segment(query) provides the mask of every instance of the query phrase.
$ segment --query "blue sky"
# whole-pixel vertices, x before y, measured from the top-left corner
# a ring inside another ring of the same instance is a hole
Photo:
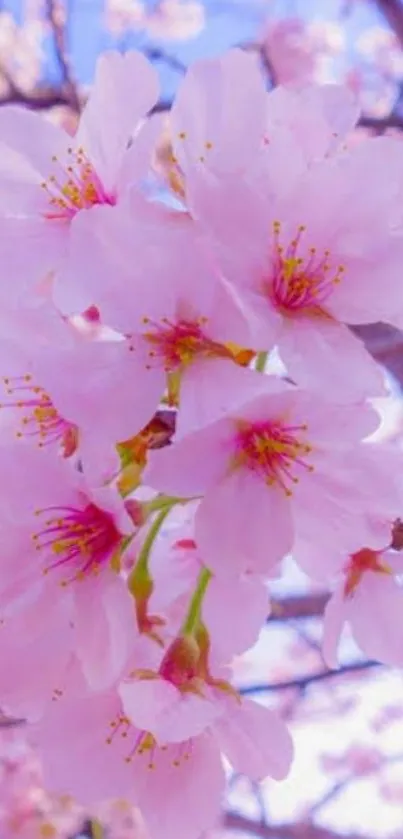
[[[342,0],[203,0],[206,11],[206,27],[197,37],[184,42],[150,40],[144,32],[129,32],[117,43],[105,29],[103,23],[103,12],[104,0],[65,0],[70,9],[68,34],[72,63],[76,77],[84,84],[91,84],[97,55],[104,49],[117,46],[125,49],[147,45],[164,48],[187,65],[196,58],[217,54],[235,44],[253,39],[260,30],[263,19],[269,15],[274,18],[297,15],[305,19],[337,19]],[[371,2],[357,2],[352,13],[345,20],[344,25],[348,46],[347,56],[344,61],[352,59],[355,38],[366,28],[383,22]],[[57,65],[49,42],[46,51],[46,58],[43,69],[43,80],[57,84],[59,80]],[[165,66],[160,67],[163,97],[172,97],[178,80],[178,74]],[[11,11],[17,20],[21,20],[24,13],[25,0],[0,0],[0,8]],[[144,0],[145,4],[152,8],[156,0]]]

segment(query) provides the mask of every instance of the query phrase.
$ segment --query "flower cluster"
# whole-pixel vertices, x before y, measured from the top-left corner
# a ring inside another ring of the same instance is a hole
[[[395,666],[403,665],[399,554],[391,548],[393,525],[403,510],[402,459],[400,452],[372,439],[380,420],[371,400],[385,393],[384,376],[348,325],[383,321],[398,326],[403,322],[401,194],[403,171],[400,143],[388,137],[348,147],[348,134],[358,118],[352,95],[337,86],[278,89],[268,94],[253,58],[235,49],[222,58],[193,64],[180,88],[170,115],[166,142],[158,114],[150,116],[159,96],[156,74],[141,53],[105,54],[98,63],[94,88],[73,139],[32,113],[10,105],[0,112],[1,405],[0,703],[3,713],[27,719],[42,755],[48,787],[88,803],[110,797],[127,798],[141,810],[150,837],[196,839],[218,819],[225,781],[224,755],[235,770],[257,782],[268,775],[280,781],[289,772],[293,750],[291,735],[276,711],[242,697],[231,679],[231,662],[254,644],[270,610],[269,583],[289,553],[312,580],[323,582],[334,591],[324,615],[324,655],[331,666],[336,665],[339,633],[347,620],[363,652]],[[287,374],[269,372],[274,348]]]

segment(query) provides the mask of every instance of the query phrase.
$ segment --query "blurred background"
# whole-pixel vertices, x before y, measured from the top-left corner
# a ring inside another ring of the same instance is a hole
[[[159,70],[162,94],[156,110],[168,113],[175,91],[188,65],[197,58],[217,55],[235,44],[255,53],[270,88],[279,84],[339,82],[349,86],[360,100],[362,115],[354,137],[392,133],[403,138],[403,2],[395,0],[147,0],[0,0],[0,106],[16,102],[60,123],[71,135],[90,89],[97,55],[107,48],[143,50]],[[341,667],[337,672],[326,669],[320,653],[321,616],[328,595],[307,582],[289,560],[284,579],[274,583],[272,609],[257,646],[234,664],[239,688],[266,703],[280,708],[291,726],[296,742],[296,761],[290,777],[284,783],[268,782],[258,790],[241,778],[229,775],[227,807],[214,838],[253,836],[268,839],[378,839],[403,839],[403,676],[364,659],[347,636],[343,642]],[[107,802],[89,814],[68,798],[52,799],[42,787],[40,762],[28,744],[24,723],[0,718],[0,839],[73,839],[87,837],[94,839],[144,839],[139,816],[125,801]],[[372,353],[385,368],[391,395],[378,403],[384,419],[378,436],[403,445],[403,404],[400,396],[403,379],[403,339],[393,329],[381,325],[359,330]]]

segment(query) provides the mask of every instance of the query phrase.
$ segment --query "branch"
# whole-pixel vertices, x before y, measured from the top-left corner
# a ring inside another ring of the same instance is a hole
[[[236,813],[230,812],[224,815],[224,824],[226,828],[235,831],[252,834],[263,839],[364,839],[363,835],[355,834],[339,834],[333,831],[317,825],[311,822],[288,824],[268,824],[262,823]]]
[[[62,82],[61,87],[64,89],[68,105],[78,114],[81,110],[81,104],[77,89],[77,85],[74,79],[70,64],[67,55],[66,34],[60,11],[58,10],[57,0],[46,0],[45,6],[46,10],[46,15],[50,25],[53,35],[56,58],[61,72]]]
[[[0,107],[5,105],[14,104],[21,105],[33,110],[41,111],[49,109],[53,107],[62,106],[71,107],[71,102],[67,95],[61,91],[53,88],[38,88],[28,93],[17,87],[14,83],[10,84],[9,80],[7,79],[9,91],[6,95],[0,98]],[[4,76],[2,69],[0,72]]]
[[[397,129],[403,131],[403,121],[402,117],[393,112],[384,118],[379,118],[363,115],[360,118],[357,125],[360,127],[372,130],[379,134],[384,133],[388,128]]]
[[[361,662],[355,662],[342,666],[336,670],[325,670],[302,677],[293,679],[287,681],[252,685],[240,689],[240,693],[244,695],[283,691],[283,690],[296,689],[303,690],[312,684],[317,683],[348,674],[364,672],[375,667],[382,667],[382,665],[374,661],[365,661]]]
[[[378,9],[394,33],[401,47],[403,48],[403,7],[400,0],[373,0]]]
[[[329,596],[327,593],[320,594],[306,595],[289,597],[272,601],[270,614],[268,620],[270,622],[278,622],[293,619],[300,619],[318,617],[322,616],[325,607]]]

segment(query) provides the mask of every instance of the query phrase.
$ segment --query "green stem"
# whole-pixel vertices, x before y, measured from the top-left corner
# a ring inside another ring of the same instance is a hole
[[[167,508],[169,509],[177,504],[186,503],[189,499],[183,499],[178,497],[174,497],[162,495],[159,495],[150,501],[143,503],[149,513],[161,511]]]
[[[157,516],[150,527],[141,549],[134,568],[129,577],[128,584],[129,589],[134,595],[138,590],[139,584],[146,583],[151,581],[148,569],[148,562],[152,547],[162,525],[165,519],[171,511],[173,504],[162,509]]]
[[[259,352],[257,355],[256,363],[255,368],[258,372],[265,372],[266,362],[267,364],[268,353],[266,352]]]
[[[210,571],[206,568],[203,568],[200,572],[198,579],[197,585],[192,597],[186,617],[182,626],[181,633],[185,635],[193,635],[198,628],[200,623],[201,607],[207,587],[212,575]]]

